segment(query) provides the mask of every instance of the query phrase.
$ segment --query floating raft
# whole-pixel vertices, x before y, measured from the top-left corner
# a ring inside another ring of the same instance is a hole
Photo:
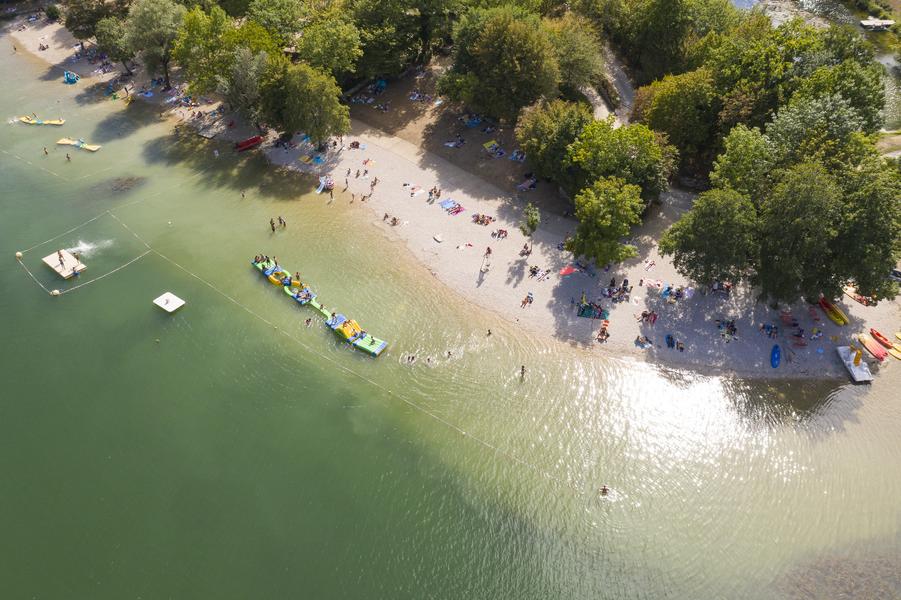
[[[333,315],[317,300],[316,296],[303,282],[293,279],[289,271],[271,262],[263,263],[252,262],[253,266],[262,273],[271,284],[281,286],[287,295],[294,299],[299,304],[312,306],[324,319],[326,324],[341,340],[374,357],[378,356],[387,348],[387,342],[374,337],[363,330],[357,322],[337,313]]]
[[[62,254],[62,264],[58,253],[54,253],[42,259],[44,263],[52,269],[64,279],[68,279],[84,271],[87,267],[68,251],[63,249],[58,252]]]
[[[57,145],[67,145],[72,146],[86,150],[92,152],[98,151],[101,147],[100,145],[95,145],[86,143],[82,138],[77,140],[69,138],[63,138],[57,141]]]
[[[60,126],[65,123],[65,119],[56,119],[44,120],[40,119],[30,116],[23,116],[18,118],[20,122],[31,125],[47,125]]]
[[[171,314],[180,308],[185,305],[185,301],[170,292],[166,292],[157,298],[153,300],[153,303],[167,312]]]

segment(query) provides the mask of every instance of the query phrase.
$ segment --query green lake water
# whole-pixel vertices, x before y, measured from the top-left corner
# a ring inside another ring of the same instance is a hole
[[[832,576],[873,593],[901,595],[900,364],[888,365],[869,389],[834,381],[749,381],[662,370],[526,334],[465,302],[413,261],[404,247],[383,237],[367,207],[345,205],[312,193],[309,178],[276,175],[258,156],[235,157],[227,146],[173,134],[152,109],[136,103],[122,113],[86,82],[64,87],[59,73],[4,48],[0,52],[0,112],[8,119],[27,113],[67,119],[64,128],[0,126],[0,519],[0,598],[297,598],[404,599],[793,598],[811,589],[836,590]],[[261,251],[305,276],[327,307],[340,309],[391,345],[377,361],[347,349],[306,310],[263,281],[248,260]],[[64,290],[115,269],[147,250],[125,225],[172,262],[154,252],[107,277],[56,298],[44,294],[13,256],[100,215],[97,220],[25,253],[24,262],[43,285]],[[60,247],[79,248],[88,269],[77,282],[62,282],[39,260]],[[150,300],[168,290],[188,300],[178,314],[165,315]],[[94,154],[55,146],[62,134],[104,145]],[[267,221],[282,214],[290,226],[272,236]],[[596,492],[605,483],[612,491],[606,499]]]

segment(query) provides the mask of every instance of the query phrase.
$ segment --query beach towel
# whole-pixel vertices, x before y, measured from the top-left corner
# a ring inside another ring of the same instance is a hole
[[[319,182],[320,180],[320,184],[316,191],[317,195],[321,193],[325,187],[326,183],[326,178],[324,177],[320,177]]]
[[[442,208],[447,209],[454,205],[455,203],[453,200],[449,199],[445,200],[438,204],[442,207]]]
[[[309,164],[312,163],[312,158],[308,155],[304,155],[297,159],[305,164]]]

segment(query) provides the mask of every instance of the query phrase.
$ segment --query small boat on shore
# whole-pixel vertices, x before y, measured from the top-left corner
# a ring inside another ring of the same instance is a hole
[[[854,347],[846,346],[839,346],[836,349],[838,355],[848,371],[853,381],[857,383],[866,382],[870,382],[873,378],[868,366],[862,359],[862,351]]]
[[[256,135],[236,143],[234,147],[236,151],[241,152],[251,149],[262,144],[263,140],[263,137],[259,135]]]
[[[873,327],[869,331],[872,337],[883,346],[888,349],[893,349],[893,343],[884,335]]]
[[[102,148],[100,145],[95,145],[86,143],[82,138],[77,140],[69,138],[63,138],[57,141],[57,145],[67,145],[72,146],[92,152],[95,152]]]
[[[841,326],[848,324],[849,320],[845,313],[824,297],[820,297],[818,302],[820,306],[829,319]]]
[[[865,334],[860,334],[857,339],[869,353],[880,362],[884,361],[888,353],[886,350],[870,337]]]
[[[770,355],[771,368],[778,368],[780,364],[781,360],[781,349],[778,344],[773,346]]]
[[[54,119],[44,120],[36,118],[32,116],[23,116],[18,118],[20,122],[31,125],[47,125],[60,126],[65,123],[65,119]]]
[[[868,306],[872,303],[870,299],[858,293],[855,287],[851,286],[844,286],[842,289],[845,294],[857,302],[865,306]]]

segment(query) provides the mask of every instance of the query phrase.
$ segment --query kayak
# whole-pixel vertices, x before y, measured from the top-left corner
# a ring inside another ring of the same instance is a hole
[[[886,350],[884,349],[870,337],[864,334],[859,334],[858,339],[861,343],[873,357],[882,362],[888,354]]]
[[[778,344],[773,346],[771,351],[770,360],[772,368],[778,368],[780,364],[781,360],[781,349]]]
[[[101,147],[100,145],[87,144],[84,140],[80,139],[76,140],[69,138],[63,138],[57,141],[57,145],[68,145],[83,149],[92,152],[98,151]]]
[[[30,116],[21,116],[18,120],[23,123],[31,125],[49,125],[60,126],[64,124],[66,120],[60,119],[43,120]]]
[[[259,135],[256,135],[239,142],[235,143],[234,147],[237,152],[242,152],[255,147],[263,143],[263,137]]]
[[[829,319],[837,324],[842,326],[850,322],[845,314],[833,304],[823,297],[821,297],[818,302],[820,306]]]
[[[863,296],[857,292],[856,288],[852,286],[844,286],[842,289],[845,294],[862,305],[866,306],[870,306],[870,301],[867,297]]]
[[[893,343],[885,336],[880,332],[874,328],[872,328],[869,330],[872,337],[883,346],[890,349],[893,348]]]

